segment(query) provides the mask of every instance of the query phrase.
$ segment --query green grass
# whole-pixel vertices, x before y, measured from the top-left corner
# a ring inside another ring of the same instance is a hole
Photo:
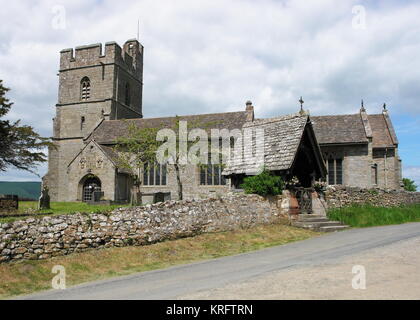
[[[54,276],[51,271],[54,265],[64,265],[66,272],[66,283],[68,287],[80,283],[151,270],[164,268],[176,265],[248,252],[264,248],[309,238],[320,235],[320,233],[279,224],[273,224],[246,229],[215,233],[206,233],[197,236],[161,242],[145,246],[134,246],[114,248],[94,249],[79,253],[75,253],[65,256],[55,257],[45,260],[24,260],[13,263],[0,263],[0,299],[22,294],[26,294],[37,291],[51,289],[51,281]]]
[[[120,204],[116,205],[90,205],[86,203],[82,202],[51,202],[51,209],[43,210],[37,210],[38,202],[36,201],[20,201],[18,213],[28,213],[28,216],[18,217],[8,217],[0,218],[0,223],[11,222],[17,220],[21,220],[30,217],[30,213],[36,213],[48,215],[52,215],[73,214],[77,212],[93,213],[98,212],[103,212],[112,210],[116,208],[123,207],[129,205],[124,205]],[[2,214],[14,214],[12,213],[0,212]],[[33,217],[42,217],[42,215],[37,215]]]
[[[337,220],[349,225],[352,227],[367,227],[384,225],[399,224],[410,222],[420,222],[420,204],[414,204],[401,207],[394,207],[390,208],[367,206],[353,206],[329,210],[328,217],[332,220]]]

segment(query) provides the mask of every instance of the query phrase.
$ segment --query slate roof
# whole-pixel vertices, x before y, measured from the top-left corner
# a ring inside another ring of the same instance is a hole
[[[176,123],[176,117],[162,117],[160,118],[146,118],[122,120],[107,120],[102,122],[91,135],[94,140],[101,144],[113,144],[118,137],[124,136],[127,132],[128,124],[134,122],[138,127],[149,128],[174,128]],[[247,118],[246,110],[240,112],[231,112],[195,115],[179,116],[179,120],[185,120],[191,123],[193,128],[197,123],[197,127],[204,126],[202,129],[209,131],[212,129],[227,129],[231,130],[236,129],[241,129]]]
[[[351,115],[318,116],[311,117],[313,126],[319,145],[332,144],[351,144],[368,143],[367,133],[360,114],[353,114]],[[367,115],[368,123],[370,127],[372,135],[372,140],[373,148],[379,148],[394,147],[398,142],[394,129],[388,115],[386,114],[374,114],[372,115]]]
[[[328,144],[362,143],[368,143],[364,126],[360,114],[352,114],[350,115],[320,116],[311,116],[313,126],[319,145]]]
[[[255,129],[264,129],[264,136],[263,163],[256,163],[251,159],[252,154],[244,152],[243,161],[239,161],[229,160],[223,172],[224,175],[235,174],[246,174],[251,175],[257,173],[262,165],[269,170],[287,170],[291,168],[301,140],[306,125],[308,121],[308,115],[299,113],[281,117],[266,119],[258,119],[253,122],[249,122],[244,125],[244,130],[248,129],[252,129],[255,136]],[[257,139],[253,139],[252,146],[249,151],[257,150],[256,146],[258,142]]]
[[[369,122],[371,126],[372,130],[372,140],[374,148],[380,148],[393,147],[394,145],[391,135],[386,122],[385,118],[383,114],[377,114],[373,115],[368,115]]]
[[[109,159],[115,164],[119,163],[118,162],[118,158],[119,158],[117,153],[112,149],[114,148],[104,145],[100,145],[100,147]]]

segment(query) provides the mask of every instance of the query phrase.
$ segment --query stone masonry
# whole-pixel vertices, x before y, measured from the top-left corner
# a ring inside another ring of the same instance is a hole
[[[336,208],[353,205],[370,205],[380,207],[392,207],[420,203],[420,192],[409,192],[401,190],[366,189],[354,187],[336,186],[330,186],[325,193],[325,198],[329,208]]]
[[[235,193],[218,198],[211,198],[203,200],[168,201],[139,207],[121,208],[107,214],[81,214],[67,215],[39,218],[31,218],[24,220],[0,224],[0,262],[17,261],[23,259],[42,259],[84,251],[91,248],[118,247],[130,245],[144,245],[166,240],[195,235],[206,232],[214,232],[231,230],[278,222],[283,218],[278,207],[279,202],[277,198],[268,201],[262,197],[255,195],[247,195]]]

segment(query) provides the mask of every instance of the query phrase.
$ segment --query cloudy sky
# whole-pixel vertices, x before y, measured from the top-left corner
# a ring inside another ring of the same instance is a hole
[[[179,0],[175,1],[151,0],[120,1],[102,0],[43,1],[1,0],[0,54],[0,77],[11,90],[8,96],[15,104],[9,115],[10,119],[21,119],[46,137],[52,134],[52,119],[57,98],[57,74],[60,49],[99,42],[116,41],[122,45],[126,40],[137,36],[137,21],[140,20],[140,41],[145,47],[143,112],[146,117],[241,110],[245,108],[245,100],[252,100],[258,117],[274,116],[297,111],[299,96],[304,96],[305,106],[313,115],[358,113],[362,97],[369,113],[380,113],[382,104],[386,101],[400,141],[400,152],[404,166],[404,175],[413,179],[420,185],[420,57],[420,2],[404,0],[321,0],[259,1]],[[37,176],[20,171],[10,170],[0,174],[0,180],[40,180]],[[39,175],[46,173],[46,165],[39,168]]]

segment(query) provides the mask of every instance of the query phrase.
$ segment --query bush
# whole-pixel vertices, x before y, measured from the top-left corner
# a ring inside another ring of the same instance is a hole
[[[407,178],[403,178],[404,190],[408,191],[413,192],[417,191],[417,186],[416,186],[414,181],[410,179]]]
[[[241,186],[245,191],[247,193],[257,194],[263,196],[272,195],[276,195],[281,194],[284,188],[284,183],[281,177],[274,175],[266,170],[259,174],[259,175],[247,177],[244,179],[244,183]]]

